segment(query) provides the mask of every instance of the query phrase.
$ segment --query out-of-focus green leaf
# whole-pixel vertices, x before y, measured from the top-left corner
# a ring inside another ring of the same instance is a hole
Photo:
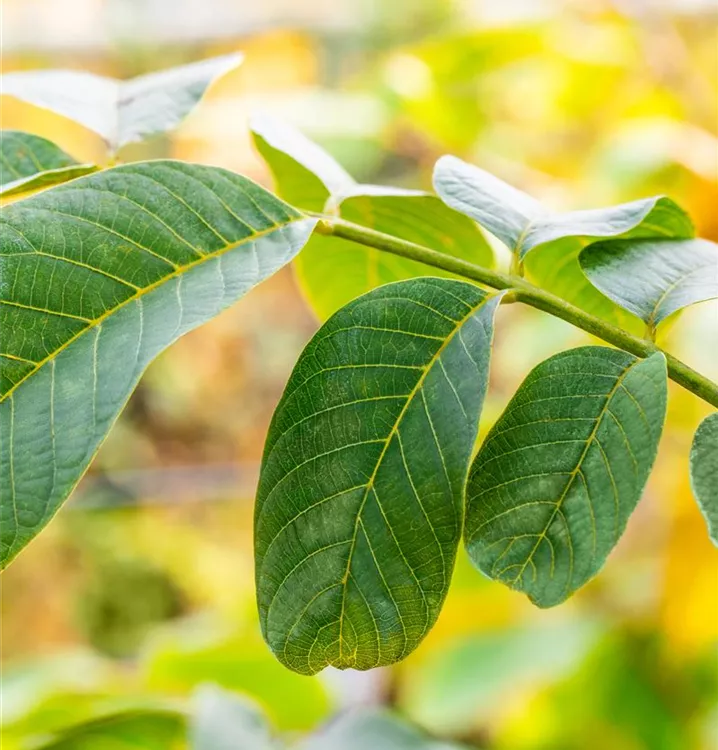
[[[196,693],[190,726],[190,750],[279,750],[280,745],[273,738],[267,721],[258,708],[237,695],[209,684],[200,687]]]
[[[0,92],[67,117],[100,135],[105,141],[112,152],[127,144],[172,129],[185,118],[201,98],[211,83],[240,64],[243,55],[231,54],[122,81],[73,70],[55,70],[23,71],[4,74],[0,79]]]
[[[659,196],[607,208],[561,213],[550,212],[539,202],[487,172],[452,156],[444,156],[437,162],[434,174],[435,190],[447,204],[470,217],[490,231],[503,242],[522,260],[535,247],[568,237],[589,238],[628,236],[654,237],[658,236],[679,237],[692,236],[693,228],[689,218],[682,209],[670,199]]]
[[[149,363],[177,338],[217,315],[292,259],[311,235],[315,223],[250,181],[224,170],[170,161],[129,164],[75,180],[6,206],[0,218],[0,327],[3,333],[0,354],[0,568],[8,564],[48,523],[84,473]]]
[[[67,181],[80,176],[97,170],[96,165],[80,164],[51,141],[28,133],[7,130],[0,132],[0,197],[9,197]]]
[[[357,184],[332,157],[290,126],[267,117],[252,119],[251,128],[256,146],[273,173],[278,193],[290,203],[304,210],[337,214],[348,220],[484,266],[492,266],[492,250],[473,221],[449,208],[435,196],[421,191]],[[295,262],[298,277],[306,297],[319,318],[324,320],[352,299],[385,283],[425,275],[450,275],[431,267],[336,238],[315,235]]]
[[[718,297],[718,245],[703,239],[682,240],[628,240],[594,243],[583,250],[579,257],[581,268],[592,284],[604,294],[639,317],[652,329],[676,311],[696,303]]]
[[[470,284],[449,279],[425,278],[388,284],[351,302],[323,326],[302,353],[274,415],[267,438],[255,508],[255,547],[257,595],[263,635],[280,661],[295,671],[311,675],[327,666],[366,669],[397,662],[413,650],[435,622],[449,586],[462,526],[464,482],[487,384],[494,313],[501,298]]]
[[[103,717],[70,727],[45,743],[36,746],[36,750],[139,750],[173,750],[185,734],[185,717],[180,713],[164,710],[134,710]]]
[[[602,347],[584,347],[559,354],[540,364],[530,373],[488,435],[471,468],[467,489],[466,543],[471,559],[484,574],[528,595],[537,606],[550,607],[560,603],[596,574],[617,542],[639,500],[654,461],[665,417],[667,382],[665,357],[660,352],[642,361],[627,353]]]
[[[433,739],[390,712],[382,710],[360,710],[342,715],[300,745],[300,750],[461,750],[462,746]]]
[[[690,473],[693,492],[707,523],[710,537],[714,544],[718,547],[718,412],[710,415],[701,423],[694,437],[690,454]]]

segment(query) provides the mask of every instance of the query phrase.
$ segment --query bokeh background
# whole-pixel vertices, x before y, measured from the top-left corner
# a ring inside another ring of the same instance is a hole
[[[80,488],[60,514],[2,576],[2,748],[24,748],[58,727],[125,706],[161,705],[184,700],[199,683],[212,681],[258,700],[281,731],[301,734],[347,706],[381,701],[437,735],[491,750],[705,750],[718,747],[718,556],[689,491],[688,454],[692,434],[709,407],[675,386],[657,465],[642,502],[601,575],[560,608],[543,612],[497,583],[488,582],[461,557],[441,619],[421,647],[399,666],[366,674],[328,671],[311,679],[292,674],[276,663],[261,639],[254,609],[251,517],[259,461],[270,416],[301,349],[317,326],[287,269],[206,327],[187,335],[152,365]],[[432,164],[443,153],[454,153],[537,195],[555,208],[582,209],[666,192],[690,211],[701,235],[718,241],[718,2],[712,0],[31,0],[2,0],[2,70],[75,67],[120,78],[239,49],[247,54],[243,66],[218,83],[179,131],[126,150],[125,160],[168,156],[230,168],[270,185],[268,173],[252,150],[245,123],[258,109],[285,118],[329,149],[357,178],[369,182],[429,188]],[[484,434],[533,364],[564,348],[589,342],[588,336],[538,312],[512,305],[499,315],[491,385],[482,420]],[[660,342],[704,373],[718,377],[718,306],[708,302],[685,311]],[[98,138],[59,117],[11,100],[2,101],[2,125],[47,136],[82,161],[105,159]]]

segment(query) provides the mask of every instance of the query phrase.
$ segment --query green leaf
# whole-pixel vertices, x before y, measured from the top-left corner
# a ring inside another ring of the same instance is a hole
[[[196,105],[212,82],[241,64],[242,54],[231,54],[122,81],[75,70],[50,70],[13,72],[0,76],[1,92],[39,107],[50,110],[77,122],[101,136],[112,152],[127,144],[170,130],[180,123]]]
[[[272,737],[267,721],[258,708],[237,695],[210,684],[201,686],[195,695],[195,708],[190,728],[190,750],[278,750],[279,746]]]
[[[281,662],[295,671],[310,675],[328,666],[367,669],[396,662],[414,649],[433,625],[447,593],[462,524],[464,483],[487,382],[494,313],[500,298],[470,284],[447,279],[427,278],[388,284],[355,300],[332,317],[313,338],[300,357],[273,418],[265,448],[255,511],[255,554],[259,612],[263,635]]]
[[[569,237],[589,238],[616,237],[631,232],[630,236],[692,236],[693,228],[689,218],[674,202],[665,197],[653,197],[607,208],[560,213],[550,212],[538,201],[481,169],[452,156],[444,156],[437,162],[434,174],[434,185],[437,192],[448,205],[472,218],[504,242],[522,261],[534,247]]]
[[[96,165],[80,164],[50,141],[35,135],[18,131],[5,130],[0,132],[0,196],[8,197],[64,182],[97,170]]]
[[[706,417],[700,425],[695,435],[690,454],[690,473],[692,490],[707,523],[710,537],[714,544],[718,547],[718,411]]]
[[[378,709],[365,709],[343,714],[300,746],[300,750],[377,750],[461,750],[462,746],[437,740],[430,737],[389,711]]]
[[[69,728],[44,744],[36,746],[37,750],[136,750],[141,747],[145,750],[169,750],[184,736],[185,718],[177,712],[156,710],[134,710],[115,714],[86,722]]]
[[[250,181],[220,169],[167,161],[126,165],[75,180],[5,207],[0,220],[0,325],[3,331],[0,370],[0,561],[4,566],[46,525],[83,474],[149,362],[178,337],[213,317],[291,259],[307,240],[315,224]]]
[[[581,252],[579,260],[582,269],[592,284],[604,294],[639,317],[652,328],[680,309],[702,301],[718,297],[718,245],[703,239],[682,240],[628,240],[597,243],[590,245]]]
[[[642,361],[624,352],[601,347],[583,347],[558,354],[533,369],[488,435],[471,468],[467,488],[466,544],[472,561],[485,574],[527,594],[534,603],[545,608],[562,602],[598,571],[622,534],[630,515],[639,500],[654,461],[665,416],[667,381],[665,357],[659,352]]]
[[[357,184],[331,156],[292,127],[267,117],[253,118],[250,126],[256,147],[271,169],[280,195],[293,205],[305,210],[319,212],[326,211],[358,224],[417,243],[484,266],[493,266],[493,257],[490,247],[474,222],[449,208],[435,196],[421,191]],[[323,321],[354,298],[385,283],[430,274],[451,275],[424,265],[337,238],[315,235],[294,263],[302,290],[318,317]]]

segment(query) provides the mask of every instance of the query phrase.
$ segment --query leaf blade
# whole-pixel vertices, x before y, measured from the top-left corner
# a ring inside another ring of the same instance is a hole
[[[643,361],[619,351],[598,347],[585,347],[558,354],[533,369],[487,437],[472,466],[467,487],[466,545],[473,563],[487,575],[527,594],[537,606],[555,606],[595,575],[618,540],[641,494],[656,455],[666,409],[666,360],[659,352]]]
[[[691,485],[694,495],[707,524],[710,538],[714,545],[718,547],[718,413],[713,413],[704,419],[699,426],[695,434],[690,453],[690,471]]]
[[[219,313],[261,280],[291,260],[308,238],[315,224],[246,179],[219,169],[162,161],[119,167],[68,183],[6,207],[0,220],[0,268],[3,278],[15,281],[2,287],[0,322],[4,332],[0,369],[0,563],[3,567],[48,523],[88,466],[149,362],[175,339]],[[44,231],[49,218],[53,219],[51,232]]]
[[[300,673],[313,674],[328,665],[366,669],[396,661],[416,646],[435,619],[446,592],[461,528],[463,483],[485,390],[494,311],[500,299],[464,282],[432,278],[389,284],[359,298],[331,318],[308,345],[297,364],[273,419],[265,449],[255,511],[255,547],[258,602],[263,634],[282,663]],[[415,509],[417,528],[411,528],[401,517],[408,503]],[[417,463],[417,435],[426,441],[423,462]],[[434,551],[432,560],[421,559],[427,543]],[[411,599],[392,593],[395,587],[401,592],[415,591]],[[392,487],[392,475],[403,477],[401,487]],[[330,508],[336,527],[325,520]]]

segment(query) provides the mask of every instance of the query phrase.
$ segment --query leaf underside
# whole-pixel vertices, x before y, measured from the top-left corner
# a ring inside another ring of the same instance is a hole
[[[366,669],[398,661],[414,649],[435,621],[448,588],[462,525],[463,487],[486,385],[494,314],[500,295],[490,296],[474,285],[447,279],[425,278],[386,285],[351,302],[322,327],[300,357],[271,423],[263,461],[255,511],[255,544],[257,593],[262,633],[279,659],[295,671],[311,675],[328,665],[344,668]]]
[[[707,523],[710,537],[714,544],[718,547],[718,412],[710,415],[701,423],[694,437],[690,455],[690,471],[692,490]]]
[[[665,415],[667,382],[665,358],[659,352],[644,361],[617,350],[600,347],[583,347],[558,354],[533,369],[488,435],[471,468],[467,488],[466,543],[471,559],[484,574],[527,594],[535,604],[546,608],[560,603],[597,573],[620,537],[640,496],[654,461]]]
[[[219,169],[166,161],[123,166],[85,177],[6,206],[0,218],[0,328],[3,332],[0,353],[0,560],[4,567],[49,521],[86,469],[149,362],[178,337],[215,316],[257,283],[291,260],[307,240],[315,224],[247,179]]]

